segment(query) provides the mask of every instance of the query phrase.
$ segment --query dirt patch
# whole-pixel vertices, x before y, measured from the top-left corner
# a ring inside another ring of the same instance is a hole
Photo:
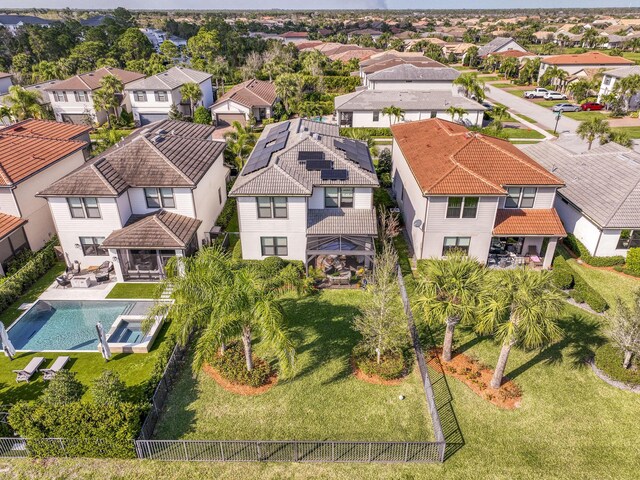
[[[401,384],[405,380],[408,375],[408,371],[404,373],[402,377],[395,379],[390,380],[384,379],[376,375],[369,375],[363,372],[357,367],[354,359],[352,357],[351,364],[352,370],[357,379],[371,384],[380,385],[395,386]]]
[[[490,387],[490,382],[493,375],[493,370],[474,359],[461,353],[454,356],[450,362],[442,363],[437,359],[441,354],[441,349],[432,349],[429,353],[429,365],[433,368],[459,380],[466,385],[479,396],[500,408],[512,410],[519,407],[522,399],[522,392],[519,386],[512,381],[507,379],[498,390]]]
[[[203,371],[212,378],[224,389],[229,392],[241,395],[250,396],[260,395],[266,392],[276,385],[278,380],[277,374],[274,373],[269,379],[267,383],[259,387],[255,387],[234,383],[222,377],[218,371],[206,362],[203,367]]]

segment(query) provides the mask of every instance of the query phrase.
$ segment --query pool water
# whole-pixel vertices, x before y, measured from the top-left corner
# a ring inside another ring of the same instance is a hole
[[[113,324],[120,315],[145,315],[152,306],[154,302],[128,301],[94,301],[40,300],[12,325],[8,331],[9,337],[17,350],[45,351],[96,351],[98,343],[97,333],[95,327],[97,322],[101,322],[105,332],[109,331]]]
[[[113,343],[139,343],[143,340],[142,327],[142,322],[125,321],[121,321],[112,335],[109,335],[108,342]]]

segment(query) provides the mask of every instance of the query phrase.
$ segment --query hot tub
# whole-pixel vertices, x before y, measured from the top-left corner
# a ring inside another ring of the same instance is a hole
[[[107,334],[107,342],[112,353],[148,353],[164,321],[164,316],[157,316],[154,324],[145,336],[142,330],[142,324],[146,317],[138,315],[121,315],[116,320]]]

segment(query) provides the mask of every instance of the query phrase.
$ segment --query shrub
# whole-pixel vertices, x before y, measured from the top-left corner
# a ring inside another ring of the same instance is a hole
[[[125,384],[121,379],[118,373],[111,370],[106,370],[96,379],[95,379],[91,388],[91,392],[95,403],[102,405],[115,405],[123,401],[123,394],[126,388]]]
[[[577,303],[587,303],[595,312],[603,312],[608,308],[608,304],[601,295],[584,281],[578,272],[569,266],[565,259],[561,256],[557,256],[554,260],[553,265],[552,280],[555,286],[564,290],[572,288],[569,294]]]
[[[378,163],[377,168],[378,174],[386,173],[390,173],[392,168],[392,156],[391,151],[387,148],[385,148],[380,151],[378,158]]]
[[[564,241],[571,249],[578,256],[587,264],[598,267],[604,267],[617,265],[621,265],[625,263],[625,258],[622,256],[616,256],[600,257],[592,256],[586,247],[573,234],[569,234]]]
[[[28,249],[25,249],[18,253],[8,264],[5,274],[8,276],[12,275],[22,268],[29,260],[31,260],[36,253]]]
[[[581,291],[579,290],[573,289],[569,291],[569,294],[574,301],[578,303],[584,303],[585,299]]]
[[[194,113],[194,123],[201,124],[209,125],[212,123],[212,119],[210,111],[204,106],[200,105],[196,109]]]
[[[224,355],[215,355],[210,362],[211,366],[215,368],[223,378],[233,383],[254,387],[258,387],[266,384],[272,373],[271,366],[261,358],[253,357],[254,367],[251,372],[247,370],[243,346],[240,342],[236,342],[227,346]]]
[[[390,188],[392,185],[392,181],[390,173],[385,172],[385,173],[380,174],[379,178],[380,186],[384,188]]]
[[[596,349],[595,356],[595,365],[612,379],[632,384],[640,384],[640,359],[636,357],[632,357],[632,368],[626,369],[623,366],[623,352],[613,344],[608,343]]]
[[[49,383],[42,396],[42,401],[50,406],[58,407],[64,405],[76,402],[82,397],[84,390],[84,386],[75,377],[75,373],[68,370],[60,370]]]
[[[606,300],[594,289],[586,283],[576,271],[574,277],[574,292],[595,311],[600,313],[605,311],[608,307]],[[572,295],[574,300],[578,301],[574,295]]]
[[[630,248],[627,253],[626,262],[626,270],[636,275],[640,274],[640,248]]]
[[[407,361],[402,351],[397,351],[384,355],[381,359],[381,364],[377,363],[376,357],[368,354],[366,349],[362,345],[358,344],[354,349],[353,356],[355,365],[360,371],[369,376],[379,377],[385,380],[391,380],[399,378],[405,375],[408,369]]]
[[[241,260],[242,258],[242,251],[241,240],[238,240],[234,246],[232,252],[232,259],[237,260]]]
[[[344,127],[340,129],[340,135],[349,137],[352,133],[350,132],[357,131],[362,132],[371,137],[388,137],[392,136],[391,129],[388,127]]]
[[[166,336],[164,340],[158,348],[155,361],[151,369],[151,375],[147,380],[141,392],[141,396],[137,399],[134,400],[141,403],[147,403],[151,398],[157,386],[160,381],[177,343],[177,334],[173,333]],[[165,319],[165,325],[167,325],[167,321]],[[167,326],[163,328],[169,328]]]
[[[338,93],[348,93],[353,91],[357,87],[361,85],[361,81],[360,77],[350,76],[328,76],[326,75],[322,77],[327,92]]]
[[[266,258],[261,262],[258,267],[262,274],[266,278],[270,278],[274,277],[279,274],[279,272],[287,266],[287,261],[277,256],[271,256]]]
[[[216,221],[216,224],[224,229],[226,229],[230,223],[236,213],[236,209],[237,205],[236,202],[236,198],[228,197],[226,202],[223,208]]]
[[[574,281],[573,270],[567,263],[565,259],[561,256],[557,256],[553,261],[552,280],[553,284],[558,288],[564,290],[570,289],[573,285]]]

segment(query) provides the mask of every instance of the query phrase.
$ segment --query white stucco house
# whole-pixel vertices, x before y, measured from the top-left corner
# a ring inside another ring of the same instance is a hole
[[[555,207],[567,231],[575,235],[594,256],[626,256],[629,248],[640,247],[640,154],[612,142],[607,144],[594,147],[589,151],[581,153],[572,152],[560,146],[556,140],[533,145],[521,145],[522,150],[564,181],[566,186],[559,191],[555,201]]]
[[[591,51],[581,54],[566,54],[546,57],[542,57],[538,78],[540,78],[550,66],[555,66],[565,71],[571,76],[587,76],[586,70],[610,69],[635,65],[634,61],[617,56],[612,56],[596,51]]]
[[[227,92],[220,96],[211,108],[212,116],[216,125],[231,125],[235,120],[244,125],[252,117],[259,122],[264,119],[272,118],[273,112],[273,107],[278,100],[274,84],[270,82],[254,79],[246,81],[234,86]]]
[[[190,102],[182,99],[180,90],[186,83],[195,83],[199,85],[202,92],[202,98],[195,106],[202,105],[206,108],[210,108],[214,101],[215,95],[211,80],[211,74],[183,67],[172,67],[167,71],[128,83],[125,87],[125,92],[137,125],[144,125],[154,122],[167,119],[171,106],[176,105],[181,113],[188,116],[193,115],[190,111]]]
[[[328,258],[345,257],[355,264],[369,267],[375,253],[374,240],[377,234],[377,221],[373,200],[373,190],[379,185],[367,145],[361,142],[339,136],[339,126],[302,119],[296,119],[267,126],[230,192],[237,201],[243,259],[263,259],[269,256],[279,256],[286,259],[303,261],[307,267],[321,267]]]
[[[185,122],[165,120],[139,129],[123,141],[68,175],[40,191],[38,195],[48,201],[66,261],[70,266],[79,263],[82,268],[102,265],[105,261],[112,262],[118,281],[141,280],[156,280],[163,277],[165,264],[173,256],[188,256],[210,240],[210,232],[226,200],[226,182],[229,170],[224,164],[223,157],[225,142],[211,139],[215,127]]]
[[[397,124],[392,127],[394,142],[392,160],[393,192],[405,221],[416,258],[420,259],[444,257],[451,249],[459,249],[492,267],[509,267],[530,262],[548,268],[551,264],[558,239],[567,235],[553,205],[557,189],[563,185],[562,181],[507,141],[471,132],[462,125],[438,119]]]
[[[13,85],[12,78],[11,74],[4,72],[0,72],[0,95],[6,94],[9,90],[9,88]]]
[[[37,192],[44,188],[53,181],[64,177],[84,163],[89,154],[89,127],[41,120],[25,120],[0,130],[0,222],[0,275],[4,272],[8,262],[21,250],[27,248],[39,250],[55,232],[55,226],[46,201],[36,196]]]
[[[84,73],[45,87],[44,91],[49,94],[52,109],[57,121],[61,122],[92,125],[93,124],[101,125],[107,121],[107,114],[106,110],[96,111],[93,102],[93,92],[100,88],[100,80],[108,75],[112,75],[120,79],[124,86],[133,81],[144,78],[144,74],[110,67],[103,67],[92,72]],[[123,91],[123,97],[121,107],[130,112],[131,108],[128,98]]]
[[[27,15],[22,15],[2,14],[0,17],[0,27],[4,27],[10,34],[15,35],[18,31],[21,28],[28,25],[34,25],[42,27],[49,27],[52,22],[48,20],[39,17]]]
[[[478,51],[478,57],[485,57],[489,55],[494,54],[511,51],[528,52],[525,48],[518,44],[516,40],[511,37],[496,37],[486,44],[480,47]]]
[[[633,66],[621,67],[605,71],[603,75],[598,95],[597,101],[601,103],[604,96],[614,91],[616,82],[622,78],[626,78],[632,75],[640,75],[640,66],[635,65]],[[640,94],[637,93],[632,95],[629,102],[629,110],[637,110],[640,105]]]

